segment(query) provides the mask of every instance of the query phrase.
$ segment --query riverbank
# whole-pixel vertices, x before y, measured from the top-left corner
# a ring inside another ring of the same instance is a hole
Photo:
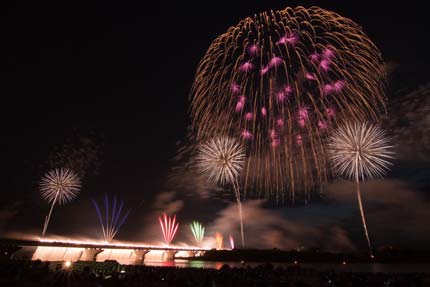
[[[391,250],[375,252],[373,258],[367,253],[333,253],[316,250],[306,251],[284,251],[276,249],[268,250],[246,249],[222,250],[217,250],[213,249],[206,252],[203,256],[187,258],[180,258],[183,259],[206,261],[253,262],[272,262],[295,263],[334,263],[338,264],[343,262],[350,263],[382,263],[386,264],[395,263],[406,263],[410,264],[417,263],[430,263],[430,251],[403,251]]]

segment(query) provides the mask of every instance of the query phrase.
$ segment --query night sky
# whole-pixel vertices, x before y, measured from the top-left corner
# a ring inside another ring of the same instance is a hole
[[[185,140],[188,124],[189,94],[198,63],[213,39],[244,18],[263,11],[301,5],[307,7],[315,5],[334,11],[359,23],[378,47],[391,70],[387,91],[388,99],[393,102],[402,91],[411,91],[430,82],[428,75],[430,56],[428,12],[420,1],[284,1],[110,1],[10,1],[1,4],[1,62],[0,66],[1,112],[1,161],[0,233],[12,232],[39,233],[49,205],[41,199],[37,189],[37,182],[49,166],[49,157],[68,142],[89,142],[96,147],[95,157],[89,157],[80,198],[66,206],[56,207],[48,232],[52,234],[97,237],[99,229],[89,198],[101,198],[104,192],[120,195],[133,210],[119,238],[133,241],[150,240],[160,237],[154,226],[157,215],[166,209],[177,212],[184,223],[198,216],[214,230],[224,228],[233,207],[224,197],[213,199],[190,194],[193,186],[184,191],[167,188],[165,184],[178,146]],[[308,205],[293,208],[268,206],[260,201],[249,202],[248,221],[267,219],[275,229],[277,221],[282,233],[296,234],[294,244],[281,246],[291,247],[311,233],[315,238],[340,237],[337,243],[327,242],[326,247],[352,248],[365,246],[355,201],[338,195],[342,182],[329,187],[325,196]],[[430,218],[428,186],[422,179],[430,174],[427,160],[403,158],[386,183],[377,182],[369,187],[369,212],[374,211],[374,220],[370,214],[369,227],[373,234],[383,233],[378,226],[378,204],[397,205],[405,202],[405,198],[423,212],[411,215],[406,224],[427,224]],[[427,241],[430,231],[412,229],[410,238],[393,227],[398,219],[390,215],[393,224],[384,227],[391,238],[374,239],[381,245],[393,243],[410,247],[414,245],[413,235]],[[422,173],[420,179],[408,177],[411,165]],[[264,221],[249,227],[248,232],[263,230]],[[327,221],[319,222],[322,214],[327,215]],[[185,241],[188,237],[185,232],[178,236]],[[330,226],[330,231],[322,232],[323,226]]]

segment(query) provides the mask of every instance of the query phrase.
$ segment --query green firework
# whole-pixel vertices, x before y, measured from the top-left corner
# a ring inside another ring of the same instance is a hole
[[[204,235],[204,231],[205,229],[202,224],[197,221],[193,221],[191,225],[190,223],[190,228],[193,235],[196,241],[199,243],[203,240]]]

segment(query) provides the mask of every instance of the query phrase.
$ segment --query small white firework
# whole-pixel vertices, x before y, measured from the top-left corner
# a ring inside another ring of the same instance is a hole
[[[328,149],[328,155],[334,170],[339,175],[355,181],[364,180],[366,177],[371,178],[383,177],[392,165],[391,161],[394,157],[393,147],[390,143],[390,138],[386,136],[385,131],[378,126],[365,123],[346,123],[337,128],[329,138]]]
[[[245,153],[244,149],[239,142],[232,138],[226,137],[221,137],[217,138],[213,138],[200,146],[196,159],[196,163],[200,173],[205,175],[209,181],[223,185],[230,183],[235,183],[244,166],[245,158]]]
[[[60,205],[65,204],[71,201],[76,198],[79,192],[81,186],[79,176],[71,170],[66,168],[61,168],[59,169],[54,169],[47,172],[41,180],[39,188],[42,197],[50,203],[58,202]]]

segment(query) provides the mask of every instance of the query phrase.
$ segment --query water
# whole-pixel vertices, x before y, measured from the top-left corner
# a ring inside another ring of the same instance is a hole
[[[327,263],[306,263],[297,265],[304,268],[310,268],[322,271],[334,270],[339,272],[370,273],[430,273],[430,263],[408,264],[398,264],[368,263],[337,264]],[[215,261],[205,261],[193,260],[175,259],[175,262],[157,261],[145,261],[145,265],[150,266],[179,267],[208,268],[220,269],[224,264],[228,264],[231,267],[245,267],[249,266],[254,267],[265,263],[249,262],[243,264],[239,262]],[[275,267],[282,266],[280,267],[298,266],[294,264],[288,263],[271,263]]]

